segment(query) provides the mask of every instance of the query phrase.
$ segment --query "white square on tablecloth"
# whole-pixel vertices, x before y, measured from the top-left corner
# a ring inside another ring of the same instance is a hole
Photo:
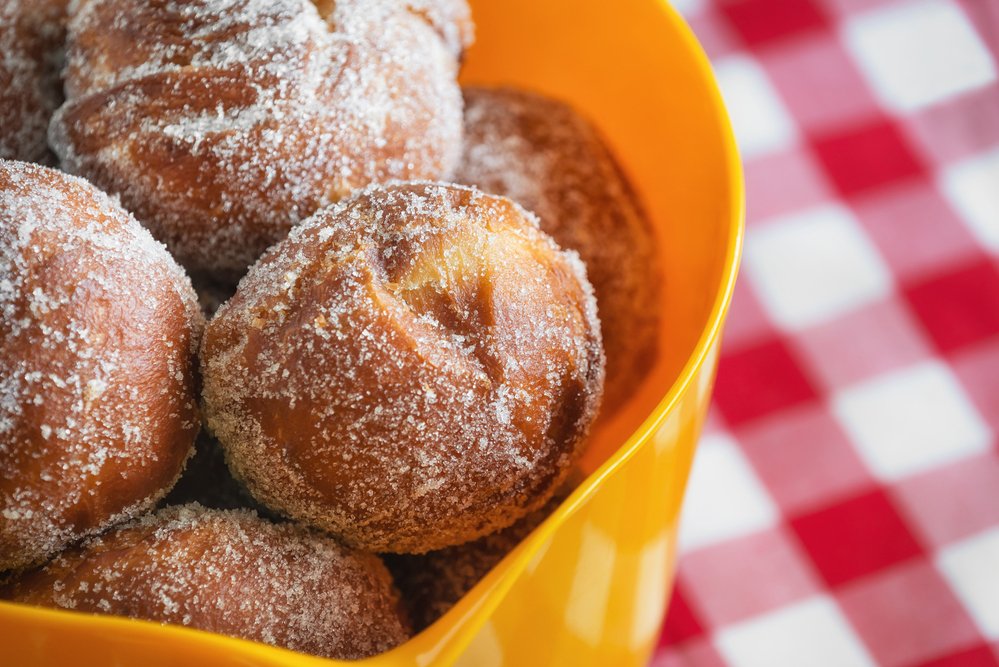
[[[898,4],[858,14],[845,22],[843,30],[845,42],[884,105],[896,111],[910,111],[987,84],[995,79],[996,71],[989,53],[963,11],[949,0],[925,0]]]
[[[949,369],[940,362],[928,361],[876,377],[838,392],[833,398],[834,413],[851,436],[862,458],[873,473],[884,480],[893,480],[986,450],[990,443],[990,431]]]
[[[778,518],[776,507],[743,454],[728,436],[717,434],[704,437],[699,445],[686,495],[680,533],[680,550],[691,550],[774,526]]]
[[[763,304],[775,322],[788,329],[796,330],[824,322],[851,310],[890,295],[892,282],[889,270],[858,222],[845,207],[830,204],[817,207],[772,221],[748,232],[745,253],[745,268]]]
[[[952,545],[942,550],[937,557],[937,565],[973,618],[984,636],[990,640],[999,639],[999,558],[999,529],[995,528]]]
[[[714,70],[728,110],[742,157],[747,159],[793,146],[796,138],[796,126],[773,87],[762,67],[751,58],[739,55],[720,59],[714,65]]]
[[[874,663],[842,614],[831,599],[821,595],[722,629],[717,635],[716,644],[731,667],[765,667],[790,666],[827,667],[865,667]]]
[[[944,170],[941,177],[942,188],[953,206],[957,209],[981,243],[994,251],[999,252],[999,149],[997,149],[954,165]]]

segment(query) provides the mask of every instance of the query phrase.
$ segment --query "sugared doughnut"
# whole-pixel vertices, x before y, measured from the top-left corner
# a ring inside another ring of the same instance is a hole
[[[466,135],[464,156],[456,180],[512,199],[540,217],[541,228],[565,248],[579,252],[597,297],[607,364],[604,410],[618,408],[651,367],[656,356],[660,281],[655,238],[650,225],[628,181],[596,129],[568,105],[533,93],[510,89],[465,88]]]
[[[47,161],[50,157],[47,142],[47,131],[51,115],[59,104],[61,95],[58,73],[60,53],[65,31],[65,7],[67,0],[3,0],[0,4],[0,159],[13,159],[37,162]]]
[[[269,507],[338,535],[350,544],[381,552],[421,552],[464,542],[506,527],[544,503],[568,474],[600,403],[604,363],[594,299],[581,262],[538,230],[535,218],[511,201],[461,186],[414,183],[372,187],[300,224],[254,266],[208,326],[201,353],[206,421],[225,447],[228,464],[255,497]]]
[[[387,555],[386,562],[399,588],[416,632],[428,627],[449,610],[476,585],[479,581],[536,528],[558,507],[564,496],[557,494],[545,506],[529,514],[508,528],[467,543],[419,555]]]
[[[196,350],[203,323],[190,282],[162,245],[107,196],[81,180],[44,167],[0,160],[0,571],[35,564],[72,541],[150,508],[172,487],[190,453],[200,423],[193,378]]]
[[[446,177],[460,159],[463,102],[455,78],[462,49],[470,43],[472,28],[466,0],[325,0],[317,7],[308,0],[79,0],[70,16],[65,81],[67,100],[54,117],[50,139],[65,168],[120,196],[123,203],[193,272],[238,275],[272,243],[284,237],[292,225],[358,187],[391,179]]]
[[[325,657],[356,659],[382,652],[406,640],[409,631],[391,577],[378,557],[341,546],[334,540],[291,524],[271,524],[248,510],[209,510],[197,504],[169,508],[146,516],[61,554],[44,568],[16,579],[2,591],[3,597],[21,603],[93,613],[117,615],[186,626],[262,642]]]

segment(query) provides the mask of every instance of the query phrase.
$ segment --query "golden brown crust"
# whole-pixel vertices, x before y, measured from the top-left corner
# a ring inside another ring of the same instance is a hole
[[[504,528],[545,502],[564,479],[581,448],[599,404],[604,362],[592,293],[578,258],[561,250],[536,228],[536,221],[513,202],[460,186],[414,182],[371,188],[295,227],[288,239],[270,250],[253,268],[208,327],[201,355],[207,423],[225,446],[229,466],[261,503],[335,533],[351,544],[382,552],[421,552],[460,543]]]
[[[58,72],[61,49],[65,34],[65,8],[67,0],[4,0],[0,5],[0,158],[46,163],[51,160],[46,137],[50,117],[60,102],[61,94]]]
[[[203,324],[189,280],[162,245],[114,202],[82,180],[36,165],[0,161],[0,570],[32,565],[74,540],[152,507],[172,487],[189,453],[200,423],[194,387],[194,356]]]
[[[263,642],[324,657],[356,659],[382,652],[406,640],[408,631],[391,577],[377,556],[349,550],[331,539],[290,524],[273,525],[248,511],[208,510],[196,504],[166,509],[142,518],[62,554],[44,568],[15,579],[0,595],[15,602],[102,614],[111,614],[181,625]]]
[[[653,365],[657,346],[658,304],[661,277],[654,233],[628,181],[595,128],[568,105],[533,93],[510,89],[466,88],[466,133],[464,158],[455,179],[490,192],[510,197],[539,216],[541,228],[565,248],[579,252],[597,297],[607,361],[607,378],[604,403],[606,411],[620,406]]]
[[[325,20],[307,0],[81,0],[70,20],[66,78],[67,101],[54,118],[50,139],[65,168],[88,177],[121,200],[190,270],[237,276],[271,244],[284,236],[292,225],[359,186],[395,178],[436,178],[448,175],[460,157],[462,124],[460,91],[455,80],[460,49],[469,38],[464,0],[423,0],[406,4],[391,0],[343,0],[324,4]]]

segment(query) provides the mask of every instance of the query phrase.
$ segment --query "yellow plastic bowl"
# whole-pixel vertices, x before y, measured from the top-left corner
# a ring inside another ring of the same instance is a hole
[[[703,53],[681,18],[662,0],[472,0],[479,36],[462,76],[470,83],[522,85],[567,100],[592,117],[606,134],[645,202],[660,238],[665,269],[661,337],[663,351],[649,377],[622,411],[600,422],[582,468],[589,476],[564,504],[445,617],[402,647],[359,663],[372,667],[485,667],[543,665],[644,666],[655,641],[673,577],[677,520],[696,440],[709,401],[721,329],[736,274],[742,233],[743,189],[740,166],[725,111]],[[258,644],[182,628],[0,603],[0,664],[13,666],[180,665],[315,667],[340,664]]]

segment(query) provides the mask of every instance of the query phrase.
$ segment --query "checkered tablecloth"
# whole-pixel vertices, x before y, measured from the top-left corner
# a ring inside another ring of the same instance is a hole
[[[712,414],[695,463],[682,526],[680,574],[653,667],[999,666],[999,82],[999,0],[685,0],[679,4],[715,65],[744,157],[747,180],[748,229],[743,269],[728,325]]]

